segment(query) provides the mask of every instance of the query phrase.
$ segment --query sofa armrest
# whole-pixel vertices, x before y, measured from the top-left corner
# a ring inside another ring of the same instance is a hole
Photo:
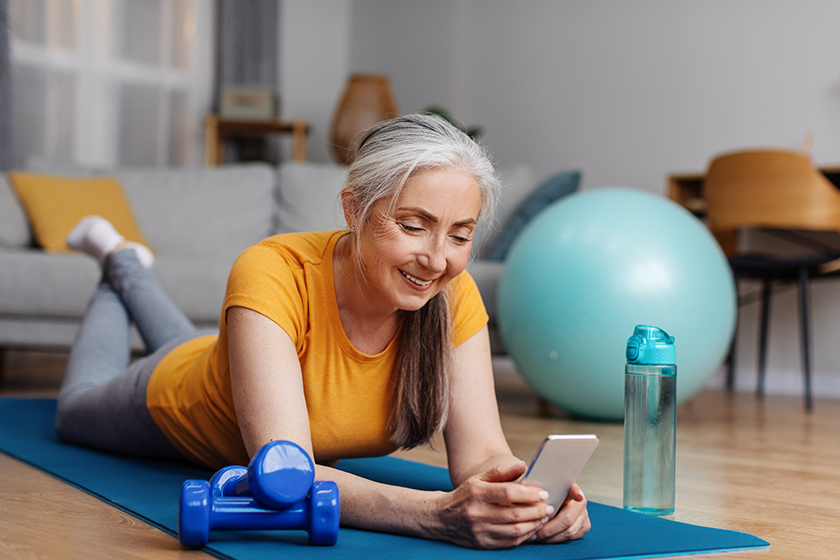
[[[489,323],[491,326],[495,327],[497,323],[497,304],[496,299],[499,280],[504,266],[504,262],[491,261],[484,259],[476,259],[467,264],[467,270],[476,282],[482,297],[485,307],[490,318]]]

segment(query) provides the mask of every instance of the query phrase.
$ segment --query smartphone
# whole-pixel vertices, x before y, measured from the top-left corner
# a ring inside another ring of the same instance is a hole
[[[549,493],[548,503],[558,512],[569,491],[599,443],[598,436],[589,434],[587,435],[550,435],[545,438],[533,458],[523,480],[524,484],[540,487]]]

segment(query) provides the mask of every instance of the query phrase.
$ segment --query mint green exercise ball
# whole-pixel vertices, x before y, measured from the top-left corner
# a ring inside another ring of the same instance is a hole
[[[517,237],[508,254],[498,287],[498,320],[503,343],[526,382],[545,400],[579,417],[611,421],[623,419],[625,347],[637,324],[654,325],[675,336],[678,405],[699,392],[725,359],[736,323],[736,295],[734,281],[724,254],[710,232],[695,216],[667,198],[637,189],[610,187],[579,192],[553,203],[536,216]]]

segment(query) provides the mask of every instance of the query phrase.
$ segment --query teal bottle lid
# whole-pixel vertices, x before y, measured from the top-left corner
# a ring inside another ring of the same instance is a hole
[[[676,364],[676,353],[674,343],[674,337],[669,336],[667,332],[655,326],[637,325],[632,336],[628,340],[626,350],[627,363],[646,365],[671,365]]]

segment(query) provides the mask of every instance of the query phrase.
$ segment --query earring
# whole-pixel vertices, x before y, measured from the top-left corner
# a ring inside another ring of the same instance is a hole
[[[351,232],[355,233],[355,226],[351,226],[350,228]]]

